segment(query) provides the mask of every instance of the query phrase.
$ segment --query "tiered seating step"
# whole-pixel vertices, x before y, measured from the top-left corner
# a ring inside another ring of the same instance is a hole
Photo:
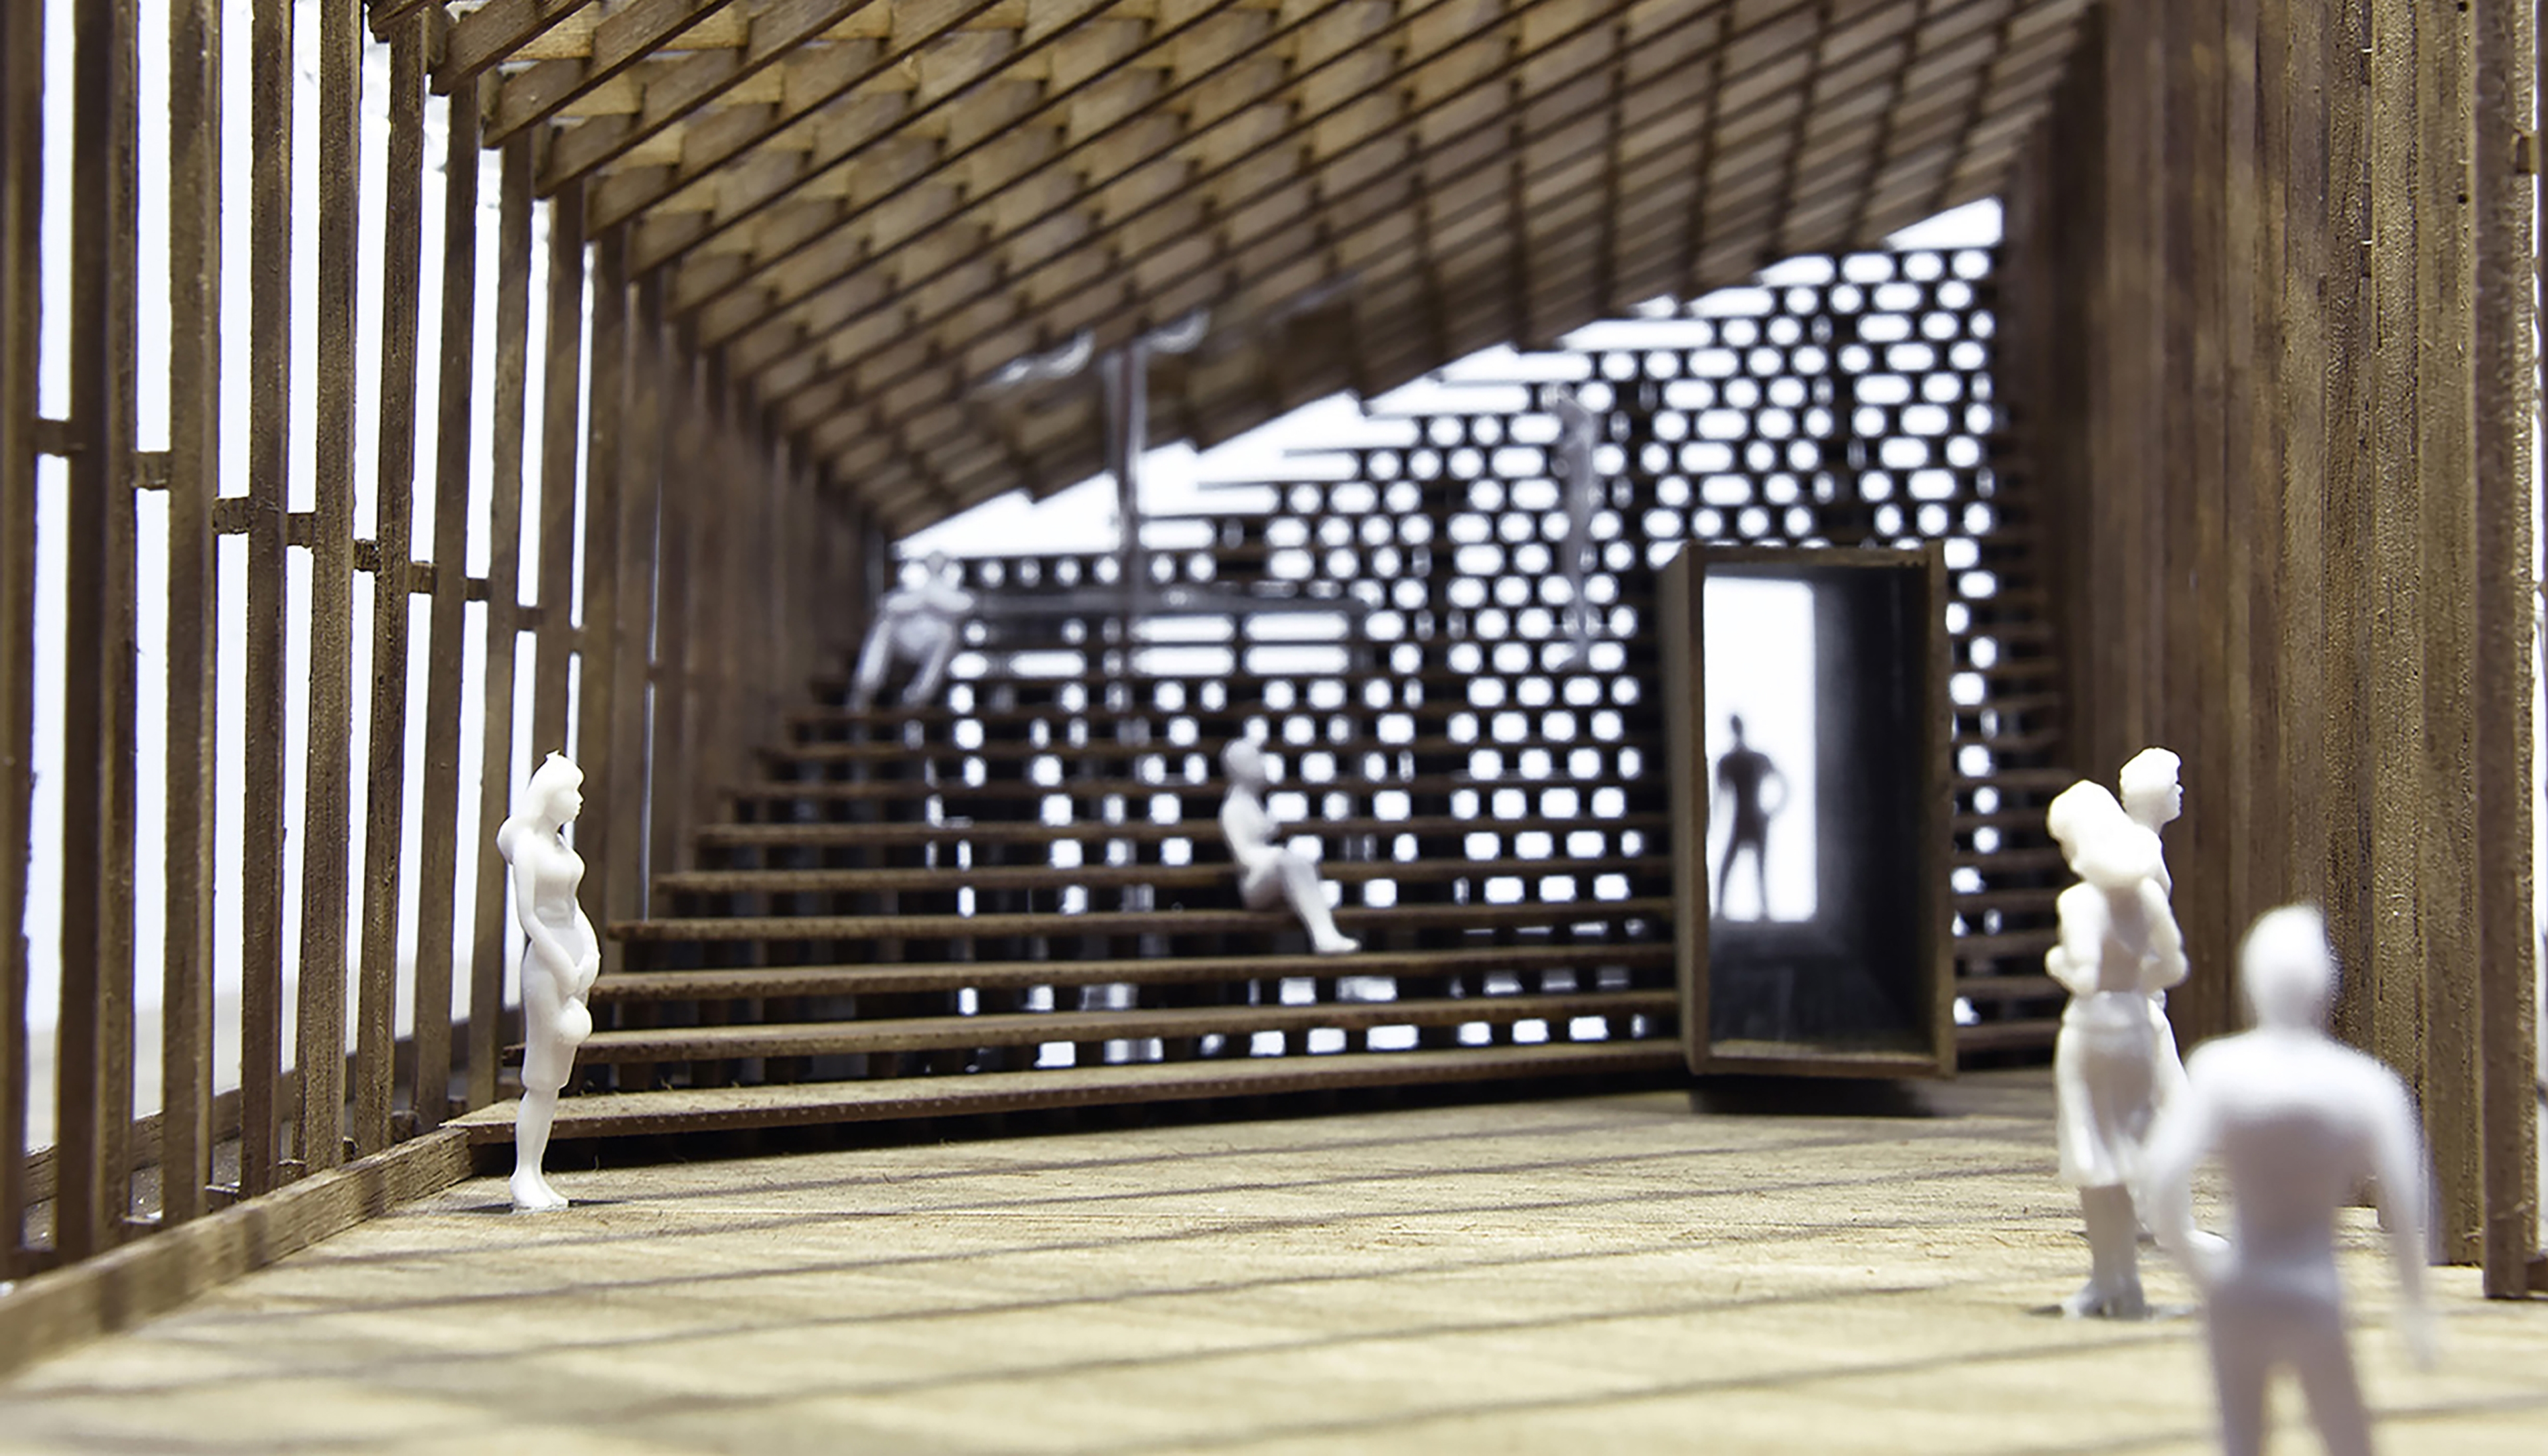
[[[1188,910],[960,915],[937,914],[652,918],[611,924],[609,935],[622,942],[776,942],[1110,937],[1251,932],[1270,935],[1292,929],[1296,923],[1286,910]],[[1519,904],[1401,905],[1384,908],[1344,907],[1334,912],[1338,925],[1347,932],[1377,928],[1460,927],[1485,930],[1641,918],[1668,918],[1673,907],[1669,897]],[[1352,957],[1338,957],[1334,963],[1344,967]]]
[[[595,1032],[580,1048],[579,1059],[586,1063],[674,1061],[866,1053],[1222,1036],[1244,1047],[1244,1039],[1263,1032],[1357,1031],[1400,1026],[1509,1025],[1533,1021],[1563,1023],[1584,1017],[1668,1016],[1677,1008],[1675,991],[1622,991],[1571,994],[1511,994],[1400,1000],[1060,1011],[1034,1013],[896,1017],[863,1021],[698,1027]]]
[[[1130,959],[1010,960],[772,966],[616,972],[596,980],[591,996],[595,1004],[650,1001],[701,1001],[1018,988],[1046,985],[1204,983],[1305,977],[1363,976],[1428,977],[1493,972],[1534,973],[1560,969],[1661,968],[1673,965],[1673,947],[1664,941],[1619,944],[1489,946],[1408,952],[1368,951],[1340,957],[1302,954],[1231,956],[1164,956]]]
[[[669,873],[656,877],[658,892],[710,895],[839,894],[1006,889],[1115,888],[1145,885],[1168,889],[1231,884],[1233,868],[1225,861],[1174,866],[1153,865],[1009,866],[705,870]],[[1669,873],[1669,863],[1658,856],[1416,861],[1344,861],[1320,864],[1320,877],[1344,884],[1377,879],[1410,882],[1523,876]]]
[[[1146,1102],[1253,1097],[1386,1085],[1670,1073],[1683,1067],[1683,1055],[1676,1040],[1537,1045],[1397,1052],[1351,1052],[1127,1063],[1035,1070],[618,1093],[561,1100],[552,1130],[559,1138],[621,1137],[972,1115]],[[453,1122],[475,1142],[509,1141],[517,1104],[504,1101]]]
[[[1094,840],[1219,842],[1220,826],[1212,820],[1145,821],[1129,819],[1121,823],[1081,821],[1058,825],[1009,822],[959,824],[824,822],[717,825],[701,829],[696,838],[703,849],[907,847],[943,843],[1026,844]],[[1292,821],[1279,827],[1285,835],[1453,837],[1475,832],[1499,833],[1645,830],[1658,831],[1669,828],[1669,814],[1651,812],[1592,818],[1416,816],[1404,819],[1361,817]]]

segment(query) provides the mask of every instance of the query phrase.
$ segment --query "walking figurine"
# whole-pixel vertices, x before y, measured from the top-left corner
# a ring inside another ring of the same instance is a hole
[[[2240,971],[2256,1029],[2204,1044],[2188,1060],[2188,1084],[2150,1135],[2144,1153],[2145,1203],[2158,1242],[2185,1265],[2206,1296],[2208,1331],[2225,1456],[2254,1456],[2263,1446],[2266,1385],[2277,1365],[2293,1366],[2329,1456],[2369,1456],[2370,1425],[2346,1338],[2334,1244],[2334,1213],[2368,1175],[2373,1181],[2401,1293],[2399,1328],[2417,1364],[2431,1364],[2434,1334],[2423,1295],[2428,1165],[2413,1108],[2402,1078],[2380,1061],[2336,1043],[2324,1030],[2338,976],[2319,910],[2302,904],[2270,911],[2256,922],[2242,946]],[[2197,1167],[2216,1150],[2226,1165],[2236,1233],[2227,1242],[2194,1232],[2189,1188]]]

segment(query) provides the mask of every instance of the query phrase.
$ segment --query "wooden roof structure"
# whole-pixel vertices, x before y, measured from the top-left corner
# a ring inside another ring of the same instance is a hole
[[[1911,222],[1996,191],[2058,79],[2085,0],[461,0],[444,7],[431,80],[445,94],[477,84],[488,145],[528,138],[542,196],[579,198],[589,234],[621,228],[631,273],[657,276],[666,309],[751,390],[779,429],[889,529],[910,530],[1012,488],[1050,491],[1102,468],[1101,403],[1085,386],[982,389],[1003,364],[1088,336],[1101,351],[1207,307],[1211,331],[1198,353],[1158,363],[1152,438],[1215,443],[1338,388],[1376,394],[1498,341],[1536,343],[1648,299],[1737,284],[1779,256],[1869,243]],[[372,9],[382,28],[430,0],[393,0]]]

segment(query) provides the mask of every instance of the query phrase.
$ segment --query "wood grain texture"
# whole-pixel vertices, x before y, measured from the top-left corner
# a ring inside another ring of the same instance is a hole
[[[224,47],[222,7],[213,0],[187,0],[171,8],[169,38],[169,294],[171,315],[167,597],[166,862],[161,1018],[160,1200],[162,1225],[180,1224],[203,1213],[213,1154],[216,819],[219,583],[211,507],[221,488],[223,165],[219,147]]]
[[[508,935],[506,866],[493,849],[493,832],[511,811],[516,716],[524,705],[516,701],[516,654],[520,635],[523,532],[533,153],[529,138],[517,138],[502,148],[497,267],[490,539],[479,820],[484,843],[471,846],[463,863],[472,866],[476,889],[470,972],[467,1065],[468,1104],[480,1107],[495,1100]]]
[[[250,128],[265,141],[254,150],[251,172],[248,483],[249,499],[243,725],[241,1082],[243,1099],[239,1187],[244,1195],[263,1193],[279,1182],[282,1151],[279,1129],[285,1109],[297,1111],[298,1087],[287,1087],[279,1103],[273,1092],[282,1078],[286,746],[288,742],[286,538],[291,454],[294,15],[292,0],[259,0],[252,14]]]
[[[316,339],[317,387],[314,510],[309,604],[309,675],[304,702],[307,741],[297,1049],[299,1156],[308,1171],[333,1167],[343,1160],[344,1064],[338,1052],[346,1040],[353,798],[351,654],[354,501],[359,401],[357,301],[360,195],[360,93],[364,30],[359,0],[323,0],[317,13],[318,66]]]
[[[435,338],[441,361],[436,393],[435,475],[431,560],[435,570],[428,621],[415,970],[414,1072],[411,1105],[419,1129],[430,1132],[447,1115],[453,1068],[453,985],[461,961],[455,944],[459,881],[465,872],[474,887],[478,856],[457,843],[461,785],[463,671],[466,654],[466,580],[477,383],[478,217],[482,156],[473,107],[459,101],[446,106],[440,319]]]
[[[583,421],[581,373],[586,321],[586,239],[582,226],[583,188],[571,186],[552,198],[548,211],[547,297],[538,506],[537,620],[531,711],[531,764],[523,766],[522,778],[551,752],[574,755],[575,745],[569,741],[570,662],[576,643],[575,600],[576,523],[581,483],[577,466]]]
[[[0,1372],[16,1372],[34,1361],[178,1307],[216,1285],[271,1263],[397,1205],[443,1189],[467,1176],[472,1166],[465,1138],[456,1132],[441,1132],[305,1179],[275,1194],[205,1216],[166,1233],[27,1281],[0,1299]]]
[[[603,233],[592,246],[582,531],[582,595],[578,644],[579,702],[573,754],[585,776],[585,805],[573,828],[574,844],[586,866],[582,901],[599,907],[618,868],[623,827],[642,824],[642,805],[617,797],[620,755],[644,750],[620,740],[618,700],[622,690],[618,620],[622,593],[644,594],[645,583],[625,578],[623,499],[631,466],[625,447],[630,380],[629,287],[623,234],[616,230]]]
[[[355,1033],[356,1070],[350,1138],[358,1156],[390,1145],[395,1074],[394,1040],[400,934],[410,703],[412,536],[420,308],[426,21],[419,17],[403,23],[392,42],[383,236],[381,339],[378,364],[377,456],[369,711]]]

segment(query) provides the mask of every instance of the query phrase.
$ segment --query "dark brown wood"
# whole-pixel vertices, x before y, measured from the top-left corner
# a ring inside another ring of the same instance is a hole
[[[495,145],[557,115],[567,105],[598,88],[730,4],[734,0],[636,0],[614,8],[594,26],[590,52],[582,57],[545,59],[503,79],[497,92],[485,135]]]
[[[44,6],[0,6],[0,845],[31,845],[37,546],[37,386],[41,314]],[[30,864],[26,853],[0,854],[0,1278],[13,1278],[24,1270],[23,1236],[28,1200],[25,1182],[31,1062],[26,1006],[30,977],[29,945],[23,933]]]
[[[664,466],[659,482],[657,592],[654,658],[648,675],[652,741],[647,763],[646,796],[649,807],[648,881],[640,886],[641,914],[654,874],[678,867],[694,824],[692,783],[714,775],[714,767],[691,762],[696,707],[693,692],[692,596],[698,550],[695,505],[700,475],[695,463],[704,420],[698,402],[698,370],[661,316],[660,284],[651,278],[640,288],[641,316],[649,324],[644,348],[652,349],[663,414],[662,443]]]
[[[669,430],[659,281],[650,277],[632,290],[628,327],[626,409],[621,425],[618,586],[607,646],[612,662],[613,696],[612,753],[600,776],[614,813],[614,854],[598,886],[607,918],[644,914],[651,856],[651,816],[658,810],[650,788],[660,721],[658,696],[653,680],[653,658],[661,629],[663,558],[660,519]]]
[[[273,1188],[281,1176],[280,1108],[273,1092],[281,1079],[282,970],[284,957],[285,766],[287,735],[286,525],[290,499],[293,178],[294,12],[292,0],[259,0],[253,12],[249,126],[262,140],[253,153],[251,183],[247,596],[242,820],[242,1110],[240,1191],[251,1196]],[[298,1104],[297,1085],[284,1091],[283,1106]]]
[[[514,765],[516,656],[519,634],[531,236],[533,151],[526,136],[502,147],[495,323],[496,362],[492,423],[491,551],[485,624],[485,670],[479,823],[482,843],[468,847],[462,863],[473,867],[475,882],[467,1050],[467,1101],[474,1108],[495,1101],[508,936],[506,866],[492,847],[495,829],[509,813]]]
[[[356,1155],[379,1151],[391,1142],[408,743],[413,508],[420,295],[425,75],[428,21],[419,16],[404,23],[392,40],[382,256],[382,313],[377,430],[371,683],[356,1025],[356,1069],[351,1136]]]
[[[83,0],[73,11],[73,143],[87,164],[74,169],[70,187],[71,318],[70,405],[73,439],[65,528],[65,663],[60,1010],[57,1028],[56,1139],[61,1170],[55,1205],[55,1247],[64,1258],[86,1258],[119,1240],[129,1208],[128,1136],[132,1092],[135,617],[132,474],[136,369],[137,16],[132,0]]]
[[[216,845],[218,567],[211,515],[220,489],[222,139],[223,16],[218,0],[183,0],[171,7],[169,120],[170,474],[168,516],[165,940],[163,956],[160,1148],[162,1224],[177,1225],[203,1214],[213,1148]]]
[[[583,190],[570,186],[551,199],[548,217],[547,299],[538,519],[540,544],[537,577],[538,621],[533,681],[531,770],[550,753],[574,753],[568,737],[570,661],[575,649],[574,596],[582,356],[584,347],[586,245],[582,224]]]
[[[453,995],[458,878],[478,858],[458,844],[467,584],[464,577],[470,510],[479,257],[477,220],[482,164],[474,108],[463,101],[446,106],[442,257],[435,477],[431,560],[435,569],[428,623],[415,975],[413,1111],[419,1130],[430,1131],[447,1116],[453,1065]]]
[[[360,201],[360,91],[364,30],[359,0],[323,0],[318,12],[318,99],[317,363],[315,512],[309,606],[309,678],[306,697],[307,753],[296,1063],[300,1070],[299,1154],[307,1171],[332,1167],[343,1161],[344,1065],[339,1051],[346,1038],[351,817],[351,633],[354,506],[358,397],[357,270]]]
[[[434,69],[433,88],[437,93],[469,95],[469,83],[527,44],[592,4],[594,0],[493,0],[455,21],[443,54]]]
[[[629,292],[623,235],[615,230],[597,237],[592,248],[583,511],[581,631],[577,634],[579,702],[573,754],[585,775],[585,806],[573,829],[575,845],[586,865],[585,901],[606,903],[608,886],[619,872],[624,824],[632,830],[642,825],[642,803],[622,801],[613,791],[624,781],[619,756],[643,749],[618,740],[618,696],[620,689],[619,616],[621,592],[643,592],[643,584],[623,581],[623,498],[629,466],[624,449],[630,366]]]
[[[2527,581],[2533,543],[2536,335],[2531,303],[2537,256],[2535,178],[2515,162],[2514,145],[2532,119],[2538,82],[2538,12],[2517,0],[2476,5],[2473,54],[2474,349],[2475,657],[2474,773],[2487,791],[2475,803],[2475,964],[2482,1153],[2484,1289],[2491,1298],[2515,1298],[2538,1292],[2539,1220],[2535,980],[2538,947],[2532,918],[2532,763],[2535,598]]]

